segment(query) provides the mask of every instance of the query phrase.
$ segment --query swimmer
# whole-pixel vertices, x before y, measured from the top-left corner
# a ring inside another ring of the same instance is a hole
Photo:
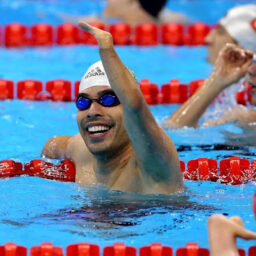
[[[249,4],[247,5],[243,5],[237,6],[229,10],[226,15],[219,21],[215,28],[212,29],[206,38],[206,42],[208,45],[208,51],[209,55],[207,59],[210,63],[214,64],[218,55],[219,51],[224,47],[226,43],[230,43],[235,44],[243,48],[256,52],[256,4]]]
[[[224,89],[240,80],[246,73],[249,77],[247,82],[254,88],[251,90],[252,104],[256,106],[256,63],[255,56],[253,59],[253,52],[241,48],[232,44],[227,44],[220,52],[216,61],[212,72],[209,78],[205,80],[201,87],[164,122],[164,126],[167,128],[177,128],[185,126],[192,127],[197,127],[199,118],[202,116],[206,109],[211,103]],[[227,122],[237,122],[240,124],[246,124],[250,122],[256,122],[256,109],[250,109],[242,105],[238,105],[226,112],[218,119],[206,120],[203,126],[211,126],[223,124]]]
[[[55,159],[68,158],[73,160],[76,166],[76,182],[83,184],[103,184],[114,190],[120,190],[130,192],[150,194],[168,194],[183,190],[183,183],[177,151],[171,139],[156,122],[151,113],[138,84],[133,74],[121,61],[114,48],[111,34],[105,31],[96,28],[80,20],[79,27],[92,34],[98,41],[101,62],[97,62],[91,66],[81,80],[76,105],[78,109],[77,116],[77,121],[80,133],[74,136],[56,136],[47,141],[42,151],[42,156]]]
[[[171,11],[167,8],[163,8],[166,4],[167,0],[110,0],[106,0],[106,7],[103,12],[103,16],[102,18],[92,15],[85,17],[79,17],[88,22],[108,22],[108,20],[115,19],[119,20],[121,22],[127,23],[133,26],[138,24],[147,22],[158,23],[165,23],[172,22],[184,24],[188,24],[188,18],[184,15],[178,12]],[[78,17],[73,17],[59,12],[58,16],[64,20],[72,22],[73,21],[77,22]]]
[[[211,63],[215,63],[213,70],[209,78],[205,80],[202,86],[177,110],[168,119],[164,121],[165,128],[177,128],[185,126],[192,127],[197,127],[199,119],[214,99],[226,88],[237,82],[246,74],[249,78],[247,82],[254,88],[251,90],[252,104],[256,106],[256,63],[252,60],[253,52],[256,52],[256,5],[244,5],[232,8],[219,22],[216,28],[212,30],[206,39],[208,45],[209,55],[208,59]],[[250,109],[241,105],[238,105],[223,114],[221,118],[217,119],[206,120],[203,125],[206,126],[211,126],[223,124],[227,122],[238,122],[241,126],[252,122],[256,122],[256,109]],[[220,50],[224,44],[224,47]]]

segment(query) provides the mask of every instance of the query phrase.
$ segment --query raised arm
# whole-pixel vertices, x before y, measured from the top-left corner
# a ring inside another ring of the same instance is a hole
[[[225,215],[215,214],[210,217],[208,221],[208,233],[210,248],[210,252],[211,256],[239,256],[238,250],[236,244],[236,238],[241,238],[247,240],[256,239],[256,233],[255,233],[244,228],[241,218],[235,216],[228,219]]]
[[[151,113],[144,99],[144,97],[135,78],[122,62],[114,49],[113,44],[112,37],[110,33],[103,31],[91,26],[86,23],[81,21],[79,23],[80,27],[93,35],[98,40],[100,54],[103,65],[106,72],[112,88],[122,103],[125,127],[134,148],[138,165],[140,165],[141,169],[156,181],[171,185],[177,192],[177,188],[182,188],[182,180],[179,165],[178,155],[175,147],[173,143],[166,133],[158,126]]]
[[[220,52],[216,61],[212,72],[209,78],[205,80],[203,84],[195,93],[192,97],[191,97],[167,119],[164,123],[165,126],[169,128],[177,128],[181,127],[186,126],[196,127],[199,119],[202,115],[206,109],[217,96],[226,88],[236,82],[242,77],[246,74],[247,70],[251,63],[253,57],[253,53],[247,50],[242,49],[232,44],[227,44]]]

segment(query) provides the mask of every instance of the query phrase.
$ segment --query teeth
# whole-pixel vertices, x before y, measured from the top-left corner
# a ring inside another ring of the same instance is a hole
[[[110,128],[108,126],[104,126],[100,125],[102,126],[92,126],[88,128],[88,130],[90,133],[94,133],[108,131]]]

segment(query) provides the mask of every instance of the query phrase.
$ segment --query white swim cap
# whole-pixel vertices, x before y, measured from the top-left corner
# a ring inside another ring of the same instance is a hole
[[[107,86],[111,87],[107,76],[102,63],[100,60],[89,67],[85,74],[82,78],[80,82],[79,88],[79,92],[80,92],[85,89],[87,89],[94,86]]]
[[[240,46],[246,49],[256,52],[256,5],[252,4],[248,4],[250,5],[244,5],[235,7],[229,10],[228,13],[218,22],[224,27],[234,40],[238,42]]]

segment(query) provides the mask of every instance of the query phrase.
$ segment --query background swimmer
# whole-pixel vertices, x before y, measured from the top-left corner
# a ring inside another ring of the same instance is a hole
[[[152,115],[146,103],[136,80],[132,74],[123,64],[114,49],[111,34],[91,26],[84,22],[79,22],[81,28],[94,35],[98,42],[101,60],[90,67],[81,81],[78,96],[76,103],[78,108],[77,121],[80,133],[74,136],[57,136],[47,141],[41,155],[51,158],[71,158],[76,164],[76,181],[83,184],[93,184],[102,183],[112,189],[141,193],[159,193],[166,194],[179,191],[183,188],[183,184],[179,160],[175,146],[170,138],[158,125]],[[54,147],[50,147],[53,142]]]
[[[243,48],[256,52],[256,5],[252,4],[237,6],[229,10],[225,16],[221,19],[219,21],[216,27],[212,29],[206,38],[206,41],[208,45],[208,51],[209,55],[207,59],[210,63],[214,64],[218,55],[219,51],[224,47],[226,43],[230,43],[235,44]]]
[[[220,52],[216,61],[212,72],[209,78],[205,80],[203,84],[195,93],[192,97],[191,97],[172,114],[164,123],[165,126],[171,128],[176,128],[184,126],[188,126],[197,127],[199,118],[200,118],[206,109],[211,103],[224,89],[233,84],[243,77],[247,73],[249,77],[248,83],[254,87],[256,86],[256,64],[253,60],[253,53],[250,51],[242,49],[239,47],[228,43]],[[249,109],[241,105],[237,105],[236,107],[225,113],[223,115],[220,119],[209,120],[204,123],[205,126],[208,126],[222,124],[228,122],[236,121],[243,124],[249,122],[256,121],[256,109]],[[252,95],[252,103],[256,106],[256,88],[251,91]]]
[[[102,13],[102,17],[98,17],[94,15],[92,15],[85,17],[79,17],[88,22],[107,22],[112,19],[117,19],[118,21],[127,23],[131,25],[136,25],[140,23],[149,22],[158,23],[175,22],[184,24],[188,24],[188,18],[184,15],[178,12],[172,11],[165,7],[167,0],[110,0],[106,0],[106,7]],[[60,13],[57,15],[66,21],[73,21],[77,23],[78,17],[72,17],[67,14]]]

